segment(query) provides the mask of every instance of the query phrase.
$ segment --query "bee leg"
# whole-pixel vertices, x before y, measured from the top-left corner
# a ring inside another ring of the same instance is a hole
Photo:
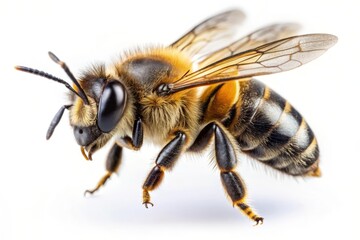
[[[245,203],[246,194],[246,190],[245,185],[243,181],[240,177],[234,170],[236,166],[237,161],[235,152],[234,143],[230,140],[231,138],[219,125],[215,125],[215,154],[217,163],[220,169],[220,174],[222,183],[227,193],[231,199],[233,203],[233,205],[239,207],[248,217],[256,222],[256,225],[263,223],[263,218],[259,216],[252,210],[250,206]]]
[[[143,127],[141,119],[139,117],[135,120],[132,133],[132,138],[131,138],[128,136],[122,137],[118,139],[117,140],[118,144],[125,147],[129,149],[135,150],[139,150],[141,147],[143,143]]]
[[[107,157],[106,164],[106,173],[100,180],[95,188],[90,190],[86,190],[84,193],[84,195],[88,194],[92,194],[98,190],[101,186],[103,186],[113,173],[115,173],[119,167],[120,163],[121,163],[122,147],[115,143],[112,147]]]
[[[171,169],[182,152],[183,152],[186,141],[186,133],[179,131],[175,133],[175,137],[163,148],[157,157],[155,164],[156,164],[150,172],[147,177],[143,185],[143,203],[147,209],[149,205],[154,206],[151,202],[149,191],[151,191],[158,187],[163,179],[165,170]]]
[[[233,206],[237,206],[242,212],[248,216],[248,217],[256,222],[256,225],[264,223],[263,222],[263,218],[259,216],[253,211],[249,205],[245,203],[246,194],[246,190],[245,185],[243,181],[239,175],[234,171],[221,171],[221,179],[223,186],[230,197],[233,203]]]
[[[232,136],[224,130],[222,126],[219,124],[212,122],[205,126],[196,139],[192,145],[188,150],[191,151],[199,151],[207,147],[210,141],[213,136],[215,137],[215,156],[217,164],[220,170],[220,174],[222,183],[228,195],[231,199],[233,203],[233,205],[239,207],[242,212],[246,214],[249,218],[253,220],[258,224],[263,222],[263,218],[256,215],[249,205],[245,203],[246,194],[246,190],[245,185],[243,181],[240,177],[234,170],[236,166],[237,162],[236,155],[236,142],[232,140]]]

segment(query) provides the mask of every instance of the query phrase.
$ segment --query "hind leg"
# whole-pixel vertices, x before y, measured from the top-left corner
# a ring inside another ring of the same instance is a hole
[[[237,206],[240,210],[250,218],[256,222],[256,224],[263,223],[263,218],[257,215],[246,202],[246,190],[245,185],[243,181],[240,177],[234,170],[237,164],[236,153],[235,141],[231,141],[232,137],[230,134],[225,131],[221,125],[214,122],[207,125],[200,133],[196,139],[193,144],[189,149],[189,151],[198,151],[204,148],[209,144],[212,137],[214,136],[215,144],[215,156],[217,164],[220,170],[220,174],[222,183],[225,190],[227,194],[233,202],[233,206]]]
[[[221,180],[224,188],[231,199],[233,203],[233,206],[236,206],[251,219],[255,221],[257,226],[259,224],[263,224],[263,218],[257,215],[252,209],[245,201],[246,197],[246,190],[245,185],[243,181],[238,174],[234,171],[221,171]]]

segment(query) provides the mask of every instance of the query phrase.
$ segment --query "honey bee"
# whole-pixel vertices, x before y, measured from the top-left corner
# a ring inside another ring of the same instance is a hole
[[[297,25],[291,23],[275,24],[264,27],[222,48],[213,49],[216,44],[231,37],[245,17],[240,10],[230,10],[211,17],[202,22],[169,46],[148,48],[131,52],[110,66],[97,65],[84,72],[79,78],[75,78],[66,64],[49,51],[50,58],[62,67],[73,83],[73,86],[61,79],[39,70],[16,65],[17,70],[35,74],[62,84],[70,90],[70,104],[62,106],[53,118],[46,136],[47,140],[51,137],[65,110],[69,110],[69,117],[76,141],[80,146],[81,153],[88,160],[111,139],[115,140],[106,160],[106,173],[100,180],[95,188],[84,192],[93,195],[120,167],[123,147],[133,150],[139,150],[145,141],[150,141],[163,147],[159,154],[142,187],[144,204],[146,208],[154,205],[151,201],[150,192],[157,188],[163,180],[165,172],[172,169],[183,152],[199,152],[212,145],[223,188],[234,205],[257,224],[263,223],[263,218],[259,215],[247,204],[245,183],[235,170],[240,152],[244,153],[260,162],[288,175],[299,176],[320,176],[318,144],[313,132],[302,116],[287,100],[253,77],[281,72],[296,68],[318,57],[337,42],[337,37],[327,34],[312,34],[291,36],[297,29]]]

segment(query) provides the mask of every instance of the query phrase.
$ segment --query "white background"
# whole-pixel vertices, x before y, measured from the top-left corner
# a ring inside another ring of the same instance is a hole
[[[0,208],[0,239],[132,239],[136,238],[157,239],[209,238],[218,239],[310,239],[334,237],[333,239],[359,239],[359,161],[359,46],[359,1],[276,1],[191,1],[86,1],[82,3],[73,1],[37,1],[3,0],[0,4],[1,43],[0,48],[1,103]],[[83,198],[83,191],[94,186],[104,172],[105,150],[95,154],[93,162],[86,162],[82,157],[69,126],[66,113],[50,141],[45,141],[45,134],[51,119],[60,106],[66,102],[66,90],[63,86],[41,78],[14,71],[13,65],[23,65],[41,69],[66,79],[61,69],[48,58],[47,51],[51,50],[68,63],[75,75],[92,63],[99,61],[111,62],[124,50],[151,44],[169,44],[198,22],[211,15],[234,7],[243,9],[248,18],[240,31],[245,34],[261,26],[276,22],[293,21],[303,24],[302,33],[323,32],[339,36],[338,44],[314,62],[293,71],[259,78],[294,104],[306,118],[316,133],[321,149],[321,166],[324,177],[317,179],[295,179],[283,176],[253,164],[254,160],[242,159],[238,169],[248,186],[249,202],[265,219],[264,225],[256,227],[236,209],[232,208],[222,189],[218,172],[209,162],[205,153],[195,158],[181,158],[174,170],[167,174],[160,188],[151,194],[156,207],[146,210],[141,203],[141,185],[151,167],[159,149],[146,146],[139,152],[125,151],[119,176],[113,176],[110,182],[93,197]]]

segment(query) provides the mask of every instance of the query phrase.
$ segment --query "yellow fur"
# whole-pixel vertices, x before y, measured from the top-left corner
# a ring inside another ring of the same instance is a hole
[[[198,121],[199,109],[197,89],[194,89],[166,96],[158,96],[154,91],[147,91],[139,86],[137,92],[141,96],[139,103],[142,107],[141,114],[144,124],[144,137],[156,144],[162,145],[166,144],[174,129],[181,129],[189,131],[190,137],[198,132]],[[127,69],[128,64],[135,60],[142,59],[149,59],[158,60],[171,66],[171,70],[165,75],[159,75],[157,81],[152,84],[150,89],[155,89],[157,82],[166,83],[170,83],[180,78],[185,74],[192,69],[191,60],[185,55],[178,50],[173,48],[151,48],[140,51],[140,49],[132,53],[127,53],[125,59],[115,63],[113,73],[119,78],[123,77],[127,85],[133,86],[139,83],[128,74]]]
[[[192,72],[192,63],[190,58],[179,50],[175,48],[167,47],[151,47],[153,48],[142,49],[138,49],[134,51],[130,51],[125,54],[119,61],[114,64],[115,72],[114,69],[110,69],[109,73],[119,72],[123,72],[127,70],[122,68],[128,62],[138,59],[147,59],[152,58],[150,59],[160,60],[169,63],[169,65],[173,66],[173,70],[170,76],[166,79],[161,79],[161,82],[165,83],[169,83],[180,78],[189,71]]]
[[[73,106],[70,111],[70,124],[79,126],[84,127],[92,125],[96,123],[97,113],[97,109],[95,101],[93,99],[89,98],[89,105],[85,105],[83,101],[79,98],[76,98],[76,99]]]

